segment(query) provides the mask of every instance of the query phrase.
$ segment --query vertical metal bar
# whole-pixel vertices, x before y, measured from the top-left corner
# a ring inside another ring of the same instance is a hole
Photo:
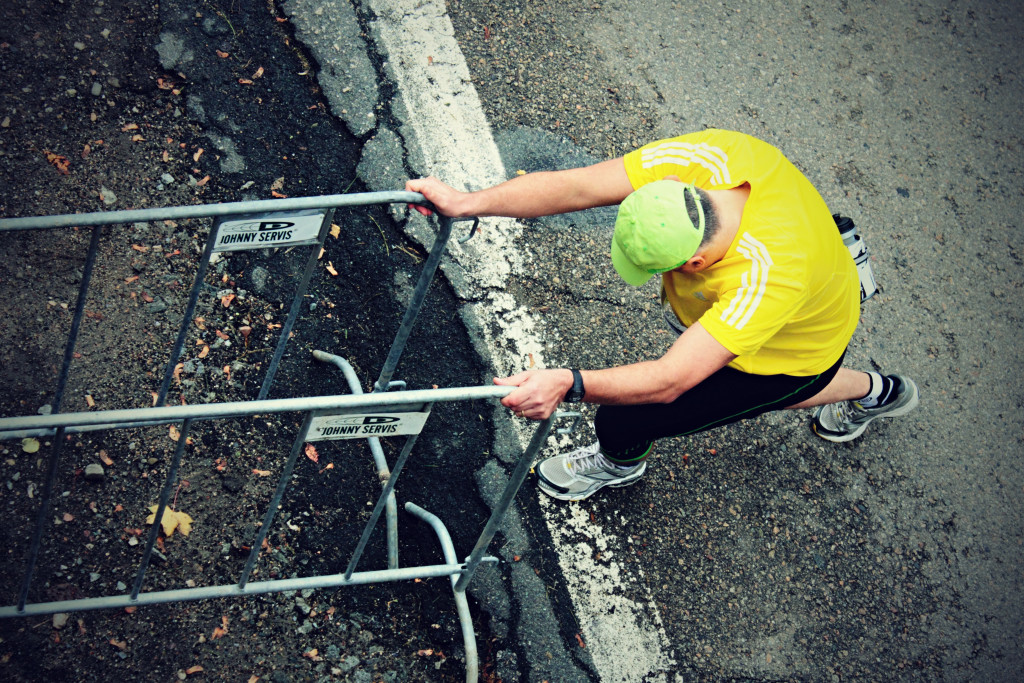
[[[551,429],[555,416],[553,415],[541,423],[536,430],[528,447],[520,457],[500,500],[496,505],[467,562],[466,570],[455,585],[455,591],[465,591],[468,584],[472,579],[487,547],[501,524],[503,517],[528,474],[535,456],[543,445]]]
[[[263,381],[257,400],[264,400],[268,394],[279,364],[290,336],[291,331],[298,317],[307,288],[326,236],[328,227],[333,219],[334,209],[328,209],[325,213],[317,244],[313,245],[299,285],[294,297],[288,317],[281,331],[281,335],[269,367]]]
[[[61,448],[64,438],[64,428],[59,428],[54,438],[45,482],[36,523],[30,545],[29,559],[23,579],[18,601],[18,611],[23,611],[25,606],[38,557],[40,550],[43,531],[48,514],[52,493],[57,471]]]
[[[347,581],[354,571],[375,526],[386,503],[390,498],[398,478],[419,435],[415,434],[409,436],[381,493],[374,508],[370,518],[364,528],[363,532],[347,568],[345,576]],[[428,413],[432,407],[430,403],[425,409]]]
[[[455,590],[457,580],[454,574],[450,577],[464,642],[464,646],[466,653],[466,683],[476,683],[478,679],[478,654],[474,630],[466,596],[464,591]],[[433,528],[441,544],[444,559],[446,563],[451,564],[459,563],[448,530],[438,517],[409,501],[405,505],[406,510],[425,521]]]
[[[238,587],[244,590],[260,553],[262,544],[276,515],[277,510],[293,471],[296,460],[303,444],[313,416],[312,411],[306,413],[303,423],[293,445],[289,458],[279,479],[278,485],[257,536],[250,550],[250,554],[239,580]]]
[[[161,528],[162,517],[169,501],[171,491],[177,478],[180,463],[191,427],[192,419],[190,418],[183,421],[178,441],[166,479],[163,486],[152,526],[150,531],[130,597],[134,601],[140,592],[157,537]]]
[[[218,218],[213,222],[197,271],[186,308],[169,361],[165,369],[164,377],[160,388],[156,405],[164,406],[175,368],[179,360],[183,349],[189,326],[192,322],[200,292],[205,279],[213,249],[222,219]]]
[[[373,392],[386,391],[402,354],[424,300],[426,292],[434,277],[452,231],[452,218],[440,217],[438,233],[424,266],[409,304],[378,379],[374,386]]]
[[[81,325],[87,296],[88,287],[90,283],[98,249],[101,227],[97,226],[93,228],[71,326],[65,349],[52,408],[52,413],[59,413],[73,355]]]
[[[102,226],[94,226],[92,231],[70,330],[65,346],[63,358],[51,407],[52,413],[59,413],[82,320],[101,235]],[[55,434],[36,523],[30,544],[29,557],[18,600],[18,610],[22,611],[26,602],[40,551],[43,532],[50,506],[53,488],[56,478],[62,445],[64,438],[64,429],[60,427]]]

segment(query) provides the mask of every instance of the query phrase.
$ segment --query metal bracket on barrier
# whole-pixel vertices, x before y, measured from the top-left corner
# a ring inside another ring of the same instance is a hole
[[[574,418],[571,424],[567,427],[560,427],[556,430],[558,434],[566,435],[574,432],[578,426],[583,417],[582,413],[578,411],[557,411],[554,418],[559,419],[571,417]]]
[[[473,217],[471,218],[467,218],[453,219],[453,222],[460,222],[472,220],[472,224],[469,232],[467,236],[457,240],[459,244],[463,244],[472,239],[475,234],[477,234],[480,221],[479,217]]]

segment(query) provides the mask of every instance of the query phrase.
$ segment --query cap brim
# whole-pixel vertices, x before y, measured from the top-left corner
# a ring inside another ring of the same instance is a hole
[[[638,267],[630,261],[623,251],[619,247],[614,238],[611,245],[611,256],[613,265],[616,271],[625,282],[633,286],[643,286],[652,276],[652,274]]]

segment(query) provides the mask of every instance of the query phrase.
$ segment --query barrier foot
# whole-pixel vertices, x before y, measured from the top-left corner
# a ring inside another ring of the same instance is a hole
[[[458,574],[452,574],[451,579],[452,587],[463,637],[466,663],[466,683],[475,683],[478,679],[478,655],[475,634],[466,596],[464,590],[455,590]],[[446,563],[457,563],[456,554],[449,533],[440,519],[436,516],[411,502],[405,502],[405,509],[429,524],[438,536]]]

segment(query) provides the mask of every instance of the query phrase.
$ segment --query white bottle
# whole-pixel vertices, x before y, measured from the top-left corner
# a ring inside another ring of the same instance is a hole
[[[860,283],[861,303],[873,296],[877,291],[877,287],[868,258],[868,252],[865,242],[858,233],[854,222],[850,218],[834,214],[833,216],[844,243],[850,252],[856,266]]]

